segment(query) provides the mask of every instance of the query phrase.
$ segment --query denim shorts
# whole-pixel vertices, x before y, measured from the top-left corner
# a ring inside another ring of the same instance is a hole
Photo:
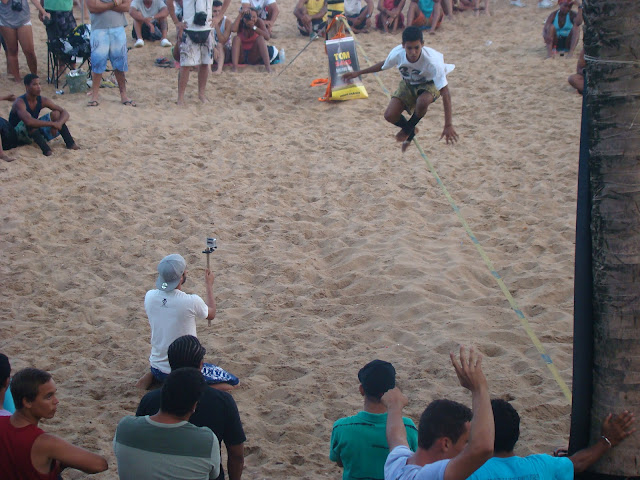
[[[93,73],[101,74],[105,72],[107,67],[107,61],[109,59],[114,70],[125,72],[128,70],[127,52],[127,41],[125,28],[122,26],[112,28],[91,30],[91,64]]]

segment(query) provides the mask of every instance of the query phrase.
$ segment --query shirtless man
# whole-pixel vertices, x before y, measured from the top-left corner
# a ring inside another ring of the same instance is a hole
[[[57,389],[51,375],[47,372],[33,368],[25,368],[12,377],[11,390],[17,410],[9,417],[0,417],[0,471],[3,472],[2,478],[6,480],[17,480],[27,478],[45,478],[53,480],[58,479],[61,470],[68,467],[78,469],[86,473],[98,473],[108,469],[107,461],[103,457],[71,444],[59,437],[46,433],[38,427],[40,419],[53,419],[59,402],[56,396]]]
[[[578,42],[580,34],[580,27],[583,23],[582,10],[582,5],[578,3],[578,8],[577,12],[572,10],[573,0],[557,0],[560,8],[549,15],[543,28],[543,36],[547,50],[547,58],[555,57],[558,51],[563,52],[568,52],[568,56],[572,56]]]

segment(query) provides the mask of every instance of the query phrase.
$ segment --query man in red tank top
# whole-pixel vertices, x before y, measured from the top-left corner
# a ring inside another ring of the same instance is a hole
[[[50,419],[54,417],[59,402],[56,396],[56,387],[51,375],[47,372],[33,368],[26,368],[15,374],[11,383],[11,390],[16,408],[15,413],[9,417],[0,417],[0,470],[3,480],[32,480],[57,479],[61,470],[67,467],[75,468],[88,473],[97,473],[108,469],[107,461],[101,456],[75,446],[54,435],[48,434],[37,426],[42,418]]]

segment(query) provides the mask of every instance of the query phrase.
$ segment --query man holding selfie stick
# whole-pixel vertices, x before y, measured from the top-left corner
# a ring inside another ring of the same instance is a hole
[[[206,302],[198,295],[184,293],[183,287],[187,279],[186,261],[180,254],[171,254],[162,259],[158,265],[158,277],[156,281],[156,288],[147,292],[144,303],[151,329],[151,341],[150,370],[137,383],[138,387],[148,389],[154,379],[162,383],[171,371],[168,359],[168,347],[173,341],[182,336],[189,335],[196,337],[196,318],[211,320],[216,316],[216,304],[213,292],[214,274],[207,268],[205,272]]]

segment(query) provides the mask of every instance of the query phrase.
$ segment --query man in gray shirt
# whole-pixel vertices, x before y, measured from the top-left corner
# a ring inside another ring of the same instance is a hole
[[[122,105],[135,107],[136,103],[127,96],[125,74],[128,69],[126,36],[125,27],[127,23],[124,13],[129,11],[131,0],[87,0],[87,5],[90,12],[92,25],[91,38],[92,92],[88,106],[98,106],[99,89],[102,79],[102,75],[106,70],[107,60],[110,60],[113,67],[120,92]]]

